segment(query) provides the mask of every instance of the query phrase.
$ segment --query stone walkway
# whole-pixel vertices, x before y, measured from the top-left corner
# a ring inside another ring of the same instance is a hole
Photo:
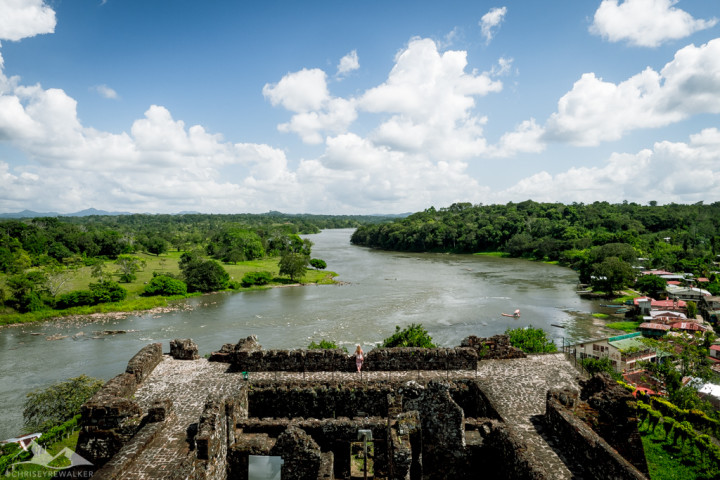
[[[137,390],[134,398],[146,413],[153,400],[169,397],[173,403],[173,416],[169,419],[165,427],[132,464],[131,469],[126,473],[127,478],[140,479],[165,479],[170,477],[173,468],[178,465],[189,453],[186,430],[188,425],[197,422],[203,410],[206,399],[211,394],[228,395],[238,390],[242,380],[238,375],[225,375],[228,365],[200,360],[194,361],[176,360],[166,355],[163,360]]]
[[[571,470],[555,452],[538,430],[533,422],[533,417],[544,414],[547,389],[562,386],[577,386],[577,372],[561,353],[509,360],[486,360],[479,363],[477,371],[414,371],[392,372],[333,372],[250,372],[248,381],[266,380],[275,381],[373,381],[386,380],[399,381],[441,379],[476,378],[483,386],[483,390],[496,407],[503,420],[512,426],[528,446],[528,451],[541,461],[553,478],[564,479],[574,478]],[[228,364],[209,362],[203,359],[193,361],[179,360],[166,356],[149,377],[138,389],[134,397],[146,412],[153,400],[167,397],[173,401],[174,415],[148,447],[134,462],[126,476],[139,479],[167,479],[174,468],[189,452],[186,429],[188,425],[197,422],[202,412],[206,398],[212,393],[226,395],[238,390],[244,382],[241,372],[228,373]]]
[[[529,453],[540,461],[552,478],[563,479],[577,478],[581,466],[573,464],[573,460],[561,456],[553,449],[554,439],[543,435],[543,429],[538,420],[545,412],[546,393],[549,389],[565,386],[579,390],[577,379],[579,375],[563,354],[529,356],[525,359],[497,360],[487,360],[479,362],[478,375],[483,390],[505,422],[511,426],[527,445]]]

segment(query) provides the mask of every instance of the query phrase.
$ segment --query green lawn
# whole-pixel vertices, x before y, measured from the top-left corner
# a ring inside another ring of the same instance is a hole
[[[121,284],[128,292],[128,298],[121,302],[74,308],[62,311],[50,310],[20,314],[0,310],[0,325],[6,324],[35,322],[54,317],[70,315],[85,315],[95,313],[146,310],[157,307],[167,306],[168,297],[145,297],[141,296],[146,284],[152,277],[154,272],[163,272],[179,274],[179,259],[183,252],[169,252],[158,256],[142,253],[132,254],[146,263],[145,267],[136,273],[137,277],[135,281]],[[274,278],[270,285],[260,287],[240,288],[236,291],[264,288],[295,283],[332,284],[337,274],[331,271],[308,269],[306,275],[298,282],[292,282],[286,277],[279,277],[278,257],[230,264],[224,263],[222,265],[234,281],[239,282],[246,273],[254,271],[269,271]],[[61,294],[76,290],[88,289],[88,284],[99,281],[91,276],[91,267],[83,267],[74,271],[57,294]],[[115,281],[120,276],[116,274],[117,266],[112,262],[106,262],[105,271],[113,274]],[[1,284],[5,278],[0,278]]]

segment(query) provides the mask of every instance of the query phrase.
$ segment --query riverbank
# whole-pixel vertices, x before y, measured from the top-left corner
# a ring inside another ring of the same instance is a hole
[[[133,284],[141,283],[139,281],[121,285],[129,291],[129,298],[121,302],[105,303],[92,306],[76,307],[65,310],[54,310],[50,309],[25,313],[0,314],[0,328],[9,327],[58,320],[94,322],[98,319],[121,319],[133,315],[148,313],[165,313],[185,309],[179,305],[184,304],[183,300],[198,296],[214,294],[219,292],[189,294],[185,296],[163,297],[159,296],[149,297],[141,296],[142,289],[133,288]],[[341,283],[335,280],[337,273],[329,271],[309,270],[301,283],[278,280],[262,286],[242,287],[221,291],[228,293],[236,293],[275,288],[314,285],[325,285]],[[243,262],[245,264],[228,265],[226,270],[244,274],[252,268],[264,267],[277,269],[277,265],[264,261]],[[257,265],[261,262],[265,264]],[[177,305],[172,304],[177,301]]]

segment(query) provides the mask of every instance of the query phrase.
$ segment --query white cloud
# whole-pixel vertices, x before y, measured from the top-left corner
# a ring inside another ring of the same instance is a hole
[[[395,65],[384,83],[366,91],[358,101],[358,108],[369,112],[391,114],[390,118],[383,121],[371,135],[376,143],[403,150],[413,151],[424,150],[437,157],[464,158],[482,153],[486,147],[481,131],[486,118],[472,115],[476,97],[502,90],[502,83],[492,79],[489,73],[466,73],[467,56],[465,51],[454,51],[438,52],[436,44],[431,39],[415,39],[396,57]]]
[[[458,27],[454,27],[451,31],[446,34],[442,39],[436,41],[438,49],[446,49],[452,46],[457,40],[462,38],[463,34],[462,30]]]
[[[500,157],[505,158],[514,156],[518,153],[539,153],[545,150],[546,145],[542,138],[544,132],[543,128],[536,124],[535,119],[532,119],[521,122],[514,131],[503,134],[498,143],[490,147],[488,154],[493,157]]]
[[[658,73],[650,68],[618,84],[603,81],[592,73],[586,73],[574,84],[573,89],[558,100],[558,111],[551,115],[546,125],[545,139],[587,146],[597,145],[601,142],[617,140],[630,130],[665,126],[699,113],[720,113],[720,39],[714,39],[707,44],[697,47],[690,45],[676,52],[675,57]]]
[[[323,142],[323,133],[338,133],[344,131],[357,117],[353,101],[340,98],[332,98],[328,92],[325,72],[319,69],[304,70],[287,74],[276,85],[266,84],[263,89],[263,95],[270,100],[273,105],[280,105],[289,110],[295,112],[290,121],[279,125],[279,131],[297,133],[305,143],[316,144]]]
[[[499,8],[491,8],[486,14],[482,16],[479,24],[481,28],[481,32],[487,43],[491,41],[495,34],[496,27],[500,25],[504,19],[504,17],[507,12],[507,8],[503,6]]]
[[[498,194],[500,201],[522,198],[531,198],[537,201],[570,202],[578,201],[587,203],[597,201],[620,202],[627,199],[641,203],[655,200],[661,203],[693,203],[699,201],[713,202],[720,201],[720,129],[710,128],[690,136],[689,142],[656,142],[652,149],[644,149],[635,154],[623,153],[613,153],[603,166],[574,168],[553,176],[544,171],[523,179],[507,190]]]
[[[93,87],[92,89],[105,98],[110,99],[118,99],[119,97],[116,91],[106,85],[102,84],[103,85],[98,85]]]
[[[18,41],[24,38],[31,37],[40,34],[53,33],[56,22],[55,13],[53,9],[45,4],[43,0],[0,0],[0,40]]]
[[[354,50],[342,57],[337,67],[337,76],[344,76],[351,72],[360,68],[358,55],[356,50]]]
[[[272,105],[280,105],[293,112],[305,112],[320,109],[329,98],[326,80],[326,73],[319,69],[302,69],[301,71],[287,74],[276,85],[266,84],[263,88],[263,95],[270,100]]]
[[[683,10],[673,7],[679,0],[624,0],[619,5],[618,0],[603,0],[601,4],[595,13],[593,23],[590,27],[590,32],[601,36],[611,42],[626,41],[632,45],[647,47],[655,47],[667,41],[684,38],[697,31],[710,28],[717,24],[717,19],[713,18],[708,20],[696,19]]]

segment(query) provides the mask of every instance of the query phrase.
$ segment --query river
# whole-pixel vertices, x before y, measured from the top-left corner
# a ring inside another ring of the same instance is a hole
[[[350,245],[351,228],[307,236],[314,242],[313,257],[325,259],[329,269],[339,274],[340,285],[289,287],[239,293],[223,293],[191,298],[182,302],[183,309],[160,314],[145,314],[91,323],[65,320],[0,329],[0,439],[12,437],[22,432],[22,402],[29,391],[82,374],[107,379],[123,372],[128,360],[143,346],[152,342],[163,342],[165,351],[169,350],[168,342],[175,338],[192,338],[199,345],[201,356],[218,349],[222,345],[255,334],[265,348],[305,348],[312,340],[331,339],[352,350],[358,342],[366,351],[393,333],[396,325],[403,327],[412,323],[421,323],[439,346],[456,346],[468,335],[489,336],[501,333],[507,329],[530,325],[545,329],[558,345],[606,335],[610,332],[591,313],[600,309],[597,302],[580,298],[574,291],[577,280],[576,273],[566,268],[522,260],[473,255],[427,254],[385,252]],[[521,310],[520,320],[501,316],[502,312],[512,313],[516,308]],[[101,334],[107,330],[129,331],[123,334]],[[47,340],[51,335],[66,336],[57,340]]]

